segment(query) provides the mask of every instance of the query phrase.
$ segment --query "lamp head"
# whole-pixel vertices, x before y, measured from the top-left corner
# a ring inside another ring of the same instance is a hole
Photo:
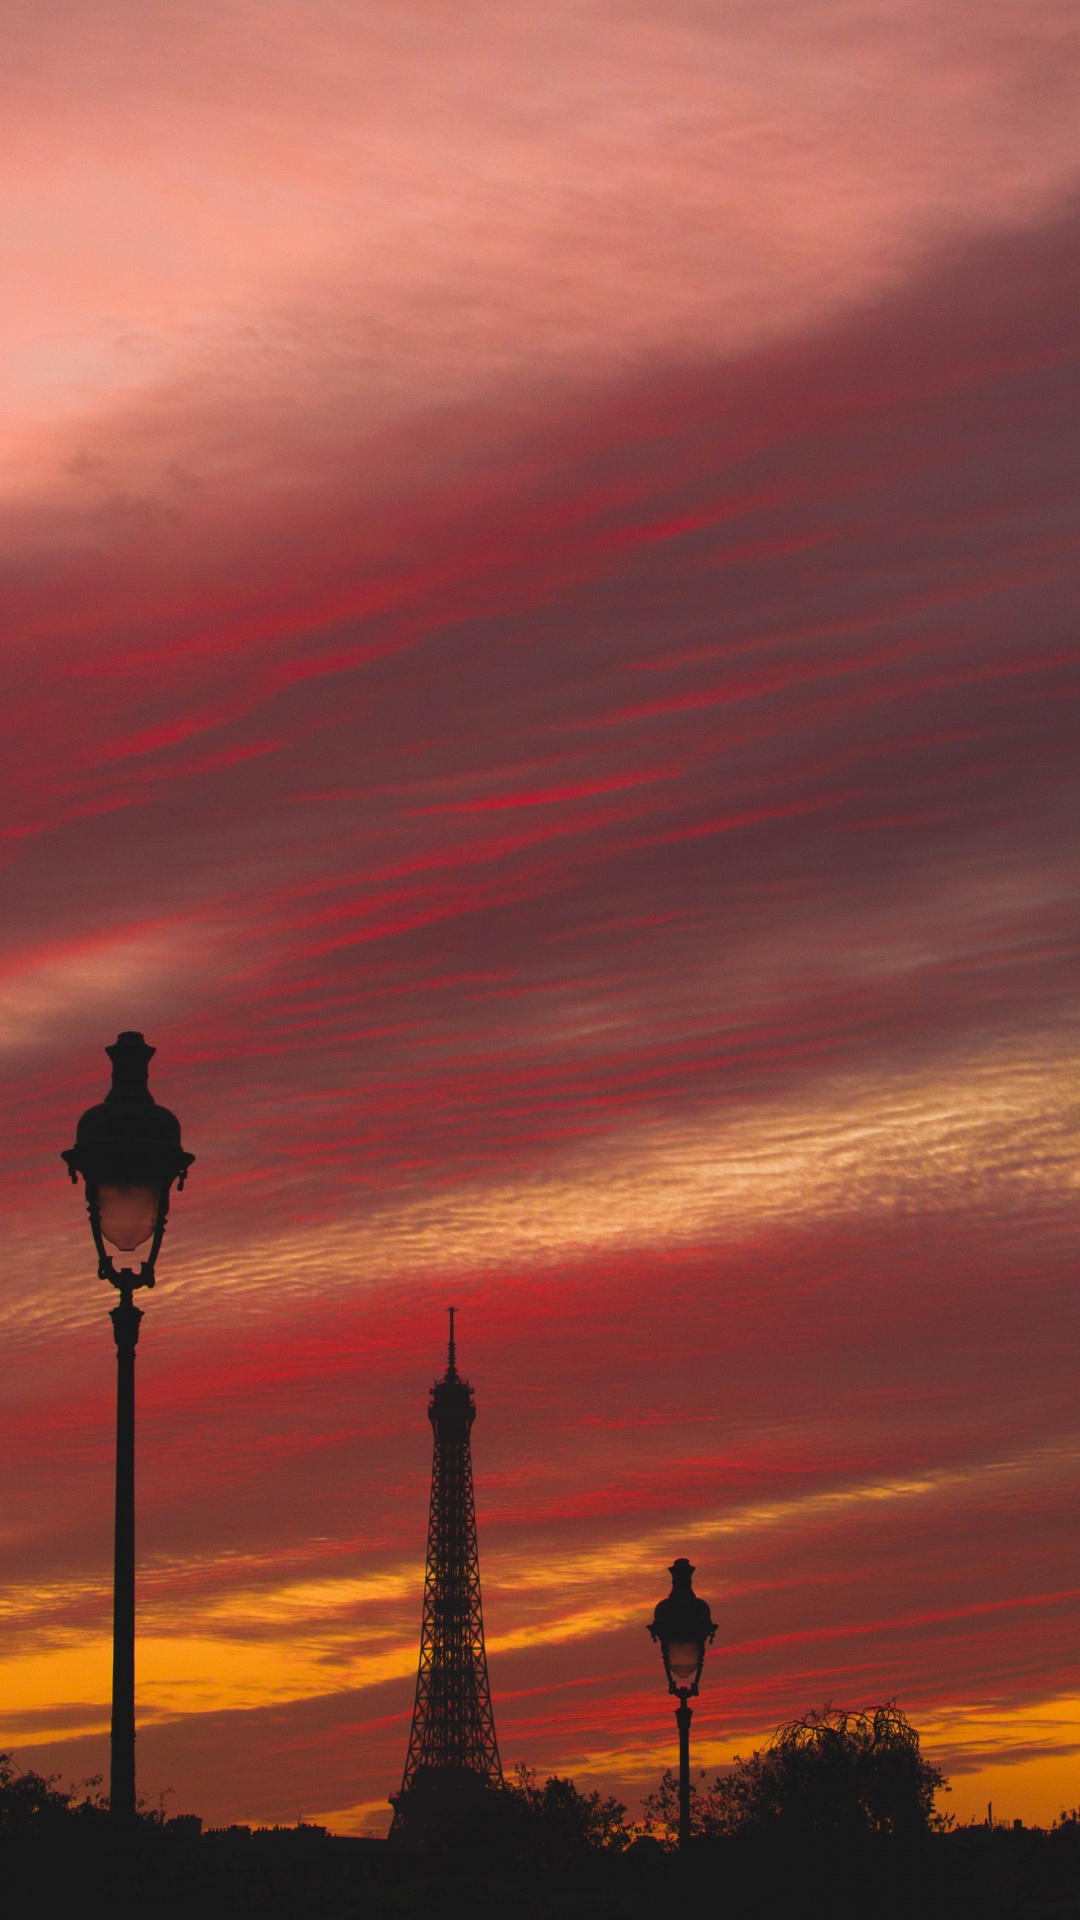
[[[686,1558],[678,1558],[669,1569],[672,1582],[671,1593],[658,1603],[648,1630],[654,1641],[659,1643],[670,1692],[684,1700],[697,1695],[707,1642],[711,1642],[717,1630],[707,1603],[694,1593],[692,1583],[694,1568]]]
[[[147,1084],[148,1064],[155,1051],[138,1032],[127,1031],[105,1050],[112,1063],[112,1084],[103,1102],[87,1110],[78,1121],[75,1145],[62,1153],[74,1185],[83,1177],[91,1226],[99,1259],[99,1275],[122,1289],[154,1285],[154,1267],[164,1231],[172,1183],[182,1187],[194,1156],[183,1149],[177,1116],[155,1102]],[[137,1273],[128,1267],[117,1271],[104,1243],[121,1252],[131,1252],[150,1241],[150,1248]]]

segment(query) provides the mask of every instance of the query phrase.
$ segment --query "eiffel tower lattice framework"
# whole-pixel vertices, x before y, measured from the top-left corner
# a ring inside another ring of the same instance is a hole
[[[430,1391],[428,1411],[434,1442],[425,1586],[417,1683],[409,1746],[400,1793],[394,1799],[393,1837],[436,1837],[440,1828],[453,1821],[456,1807],[503,1782],[492,1710],[484,1638],[470,1443],[475,1411],[473,1388],[457,1373],[453,1313],[451,1308],[447,1370]]]

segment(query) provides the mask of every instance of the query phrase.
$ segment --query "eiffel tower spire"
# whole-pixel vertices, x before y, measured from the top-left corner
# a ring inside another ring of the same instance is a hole
[[[430,1390],[428,1410],[434,1441],[426,1571],[418,1675],[410,1739],[400,1793],[392,1799],[395,1811],[391,1832],[400,1837],[444,1825],[463,1796],[503,1783],[493,1719],[484,1640],[472,1473],[470,1435],[475,1416],[474,1390],[457,1371],[454,1326],[455,1309],[451,1306],[447,1369]]]

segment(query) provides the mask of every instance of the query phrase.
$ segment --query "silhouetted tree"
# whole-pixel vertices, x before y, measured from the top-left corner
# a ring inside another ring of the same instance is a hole
[[[79,1800],[77,1788],[60,1789],[56,1784],[59,1776],[44,1777],[32,1771],[23,1771],[14,1764],[9,1753],[0,1753],[0,1841],[17,1842],[33,1838],[48,1838],[70,1830],[74,1823],[83,1824],[104,1819],[105,1810],[100,1800],[84,1791],[98,1786],[98,1779],[83,1782],[83,1798]]]
[[[504,1789],[518,1813],[524,1853],[535,1860],[538,1865],[556,1868],[571,1865],[595,1851],[620,1851],[630,1843],[632,1835],[625,1823],[626,1806],[610,1796],[604,1799],[597,1790],[587,1795],[581,1792],[571,1779],[551,1776],[539,1787],[534,1771],[519,1764],[514,1779]]]
[[[935,1793],[948,1788],[944,1775],[921,1756],[918,1733],[893,1701],[867,1712],[848,1712],[825,1706],[779,1728],[767,1747],[737,1761],[729,1774],[717,1778],[705,1794],[692,1788],[692,1832],[713,1835],[753,1834],[795,1840],[850,1841],[873,1834],[911,1838],[950,1825],[949,1818],[935,1812]],[[666,1774],[657,1793],[646,1799],[646,1827],[670,1838],[677,1829],[677,1789],[673,1774]]]
[[[679,1780],[674,1770],[666,1769],[657,1790],[646,1797],[644,1803],[645,1817],[644,1832],[670,1845],[676,1844],[679,1827]],[[710,1794],[702,1791],[699,1783],[706,1779],[705,1770],[701,1770],[696,1778],[690,1779],[690,1830],[692,1838],[715,1834],[717,1830],[710,1814]]]

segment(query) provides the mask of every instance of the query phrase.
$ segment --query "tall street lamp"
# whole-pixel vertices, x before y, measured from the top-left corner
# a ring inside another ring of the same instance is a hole
[[[675,1714],[679,1735],[679,1847],[686,1848],[690,1835],[689,1733],[692,1716],[689,1700],[698,1694],[707,1641],[711,1642],[718,1628],[712,1620],[709,1605],[693,1592],[692,1577],[695,1569],[686,1558],[678,1558],[669,1569],[672,1581],[671,1594],[657,1604],[648,1632],[660,1646],[670,1693],[679,1697]]]
[[[179,1122],[172,1113],[156,1104],[147,1086],[148,1064],[155,1051],[138,1032],[123,1032],[106,1052],[112,1063],[112,1086],[103,1103],[86,1111],[78,1121],[75,1145],[62,1153],[74,1185],[82,1175],[100,1276],[119,1290],[120,1302],[110,1313],[117,1352],[117,1399],[110,1812],[114,1821],[131,1824],[135,1819],[134,1593],[134,1362],[142,1312],[133,1305],[133,1291],[155,1286],[155,1264],[163,1239],[172,1184],[182,1187],[194,1156],[182,1149]],[[150,1245],[138,1268],[116,1267],[109,1247],[122,1255],[146,1246]]]

